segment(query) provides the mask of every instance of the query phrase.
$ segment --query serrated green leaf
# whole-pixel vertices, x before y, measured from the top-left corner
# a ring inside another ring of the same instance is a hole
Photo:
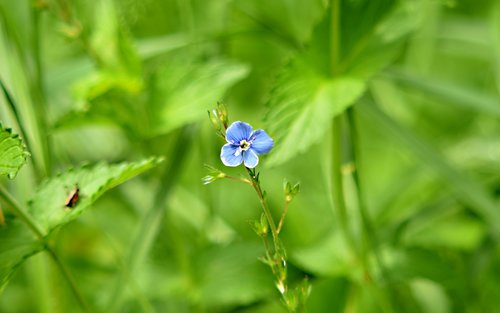
[[[54,229],[67,223],[75,219],[81,214],[105,192],[110,189],[141,173],[154,167],[162,160],[158,158],[150,158],[140,162],[128,163],[123,163],[110,165],[103,162],[96,165],[85,165],[81,167],[69,170],[45,181],[41,185],[33,198],[29,203],[28,210],[32,217],[46,234],[50,233]],[[79,189],[79,199],[74,207],[70,208],[65,206],[69,195],[74,190],[77,185]]]
[[[256,21],[258,26],[273,30],[272,34],[292,45],[299,45],[308,39],[313,26],[322,15],[327,7],[327,1],[321,0],[301,0],[297,1],[281,0],[270,1],[260,0],[252,0],[250,1],[238,1],[233,3],[244,13]],[[280,15],[275,13],[280,11]]]
[[[220,100],[228,89],[247,75],[249,71],[248,67],[242,64],[220,59],[193,63],[191,59],[186,60],[184,56],[174,57],[159,71],[154,98],[154,103],[151,117],[152,125],[152,134],[163,134],[182,126],[199,120],[206,119],[206,111],[213,107],[216,101]]]
[[[294,58],[278,80],[269,100],[269,112],[266,118],[268,131],[275,137],[276,147],[268,160],[268,165],[278,165],[307,150],[323,136],[335,116],[341,113],[363,95],[366,88],[365,80],[390,62],[399,50],[401,39],[419,24],[415,16],[416,7],[412,1],[398,5],[397,1],[376,2],[363,0],[354,2],[345,1],[331,11],[339,10],[343,16],[356,16],[356,19],[337,19],[331,12],[317,25],[308,48]]]
[[[11,220],[4,226],[0,227],[0,294],[16,270],[24,261],[24,260],[43,249],[44,244],[35,238],[32,231],[16,220]]]
[[[274,93],[270,104],[271,109],[266,118],[269,131],[275,138],[276,146],[267,161],[269,165],[278,165],[309,149],[311,145],[320,140],[329,126],[333,117],[341,113],[358,99],[365,92],[365,85],[363,81],[355,78],[345,78],[323,79],[319,77],[306,77],[298,70],[287,72],[287,77],[283,77],[279,84],[279,88]],[[301,74],[302,80],[297,79]]]
[[[399,53],[408,35],[419,27],[423,20],[424,11],[422,8],[424,1],[415,0],[405,1],[390,0],[386,1],[378,1],[363,0],[359,1],[343,1],[341,15],[346,16],[356,16],[356,18],[341,18],[341,47],[339,73],[345,72],[360,77],[369,77],[387,66]]]
[[[26,148],[20,138],[16,134],[12,134],[12,129],[4,128],[0,122],[0,176],[6,175],[12,179],[16,176],[20,168],[26,163],[26,158],[30,155],[26,150]]]

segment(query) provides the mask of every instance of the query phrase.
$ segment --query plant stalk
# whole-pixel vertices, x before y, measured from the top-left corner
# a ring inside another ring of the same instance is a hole
[[[274,245],[275,253],[279,252],[278,236],[278,232],[273,218],[270,210],[264,197],[263,191],[262,190],[260,184],[249,168],[245,167],[251,179],[252,185],[255,190],[257,194],[262,208],[267,220],[270,227]]]

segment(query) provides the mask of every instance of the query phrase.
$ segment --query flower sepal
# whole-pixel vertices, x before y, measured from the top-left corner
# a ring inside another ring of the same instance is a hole
[[[229,176],[225,173],[216,168],[206,164],[203,166],[208,170],[208,174],[202,178],[203,184],[209,184],[214,182],[217,180],[222,179],[227,177]]]
[[[288,203],[290,203],[293,199],[300,191],[300,183],[298,182],[292,186],[292,184],[288,181],[285,178],[283,185],[284,192],[285,196],[285,201]]]

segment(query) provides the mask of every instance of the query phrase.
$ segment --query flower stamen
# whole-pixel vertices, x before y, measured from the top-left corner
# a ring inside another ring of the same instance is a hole
[[[244,139],[242,140],[241,140],[239,144],[239,148],[243,151],[245,151],[249,149],[251,145],[250,142],[249,142]]]

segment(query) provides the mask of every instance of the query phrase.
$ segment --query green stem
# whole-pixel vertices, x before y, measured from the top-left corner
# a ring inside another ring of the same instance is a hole
[[[4,187],[0,185],[0,197],[3,198],[15,215],[23,221],[36,235],[42,241],[44,237],[42,230],[26,211],[15,199]]]
[[[56,264],[68,283],[75,297],[82,308],[84,312],[88,313],[92,312],[88,304],[82,295],[73,277],[67,268],[52,247],[46,244],[46,249],[48,253],[49,253]]]
[[[33,58],[35,65],[34,81],[32,86],[33,100],[37,103],[34,107],[34,112],[36,117],[37,125],[36,129],[40,144],[43,156],[44,174],[50,174],[52,165],[50,151],[50,142],[46,130],[47,128],[46,113],[44,109],[46,106],[46,98],[43,83],[43,70],[41,58],[41,44],[40,42],[42,25],[40,21],[41,13],[40,9],[33,5],[32,9],[33,23],[32,34]]]
[[[225,175],[224,178],[230,179],[236,181],[253,186],[252,180],[251,182],[250,180],[238,177],[231,176],[229,175]]]
[[[264,213],[270,227],[276,254],[279,251],[278,234],[276,226],[270,210],[265,199],[263,192],[261,188],[260,183],[250,169],[246,168],[251,180],[253,188],[254,188],[257,194]]]
[[[22,220],[36,235],[40,241],[46,241],[42,230],[26,211],[3,186],[0,185],[0,197],[4,199],[16,216]],[[64,265],[60,259],[51,246],[45,244],[45,248],[49,253],[62,273],[69,284],[77,300],[85,312],[91,312],[90,308],[84,299],[68,269]]]
[[[360,165],[359,158],[359,140],[356,125],[354,114],[354,109],[352,107],[347,110],[347,116],[348,120],[349,130],[351,141],[351,154],[353,165],[354,163],[352,174],[357,193],[359,207],[364,240],[367,244],[367,246],[372,246],[376,250],[374,245],[376,242],[375,232],[368,214],[366,206],[362,192],[362,188],[359,176],[359,169]]]
[[[365,259],[369,249],[374,254],[375,260],[379,268],[384,281],[388,282],[388,273],[384,265],[378,249],[378,244],[376,234],[370,218],[368,212],[364,199],[362,186],[359,174],[360,163],[359,160],[360,151],[359,144],[359,138],[355,116],[354,107],[350,107],[347,111],[347,115],[351,142],[351,151],[352,161],[354,164],[354,169],[352,173],[357,195],[363,233],[364,250],[363,253]],[[393,312],[390,299],[381,295],[380,300],[385,312]]]
[[[338,71],[338,66],[340,62],[341,42],[341,34],[340,15],[341,3],[340,5],[341,0],[331,0],[331,23],[330,27],[331,32],[330,37],[330,72],[333,77]]]
[[[285,217],[287,213],[288,207],[290,203],[290,201],[285,201],[285,203],[280,220],[279,221],[277,229],[277,234],[279,234],[281,230]]]
[[[345,238],[354,249],[355,245],[355,241],[349,230],[348,222],[348,218],[343,189],[342,164],[342,116],[338,116],[334,118],[332,128],[333,132],[332,135],[333,139],[332,144],[332,192],[334,200],[334,205],[338,215],[341,230],[343,233]]]

